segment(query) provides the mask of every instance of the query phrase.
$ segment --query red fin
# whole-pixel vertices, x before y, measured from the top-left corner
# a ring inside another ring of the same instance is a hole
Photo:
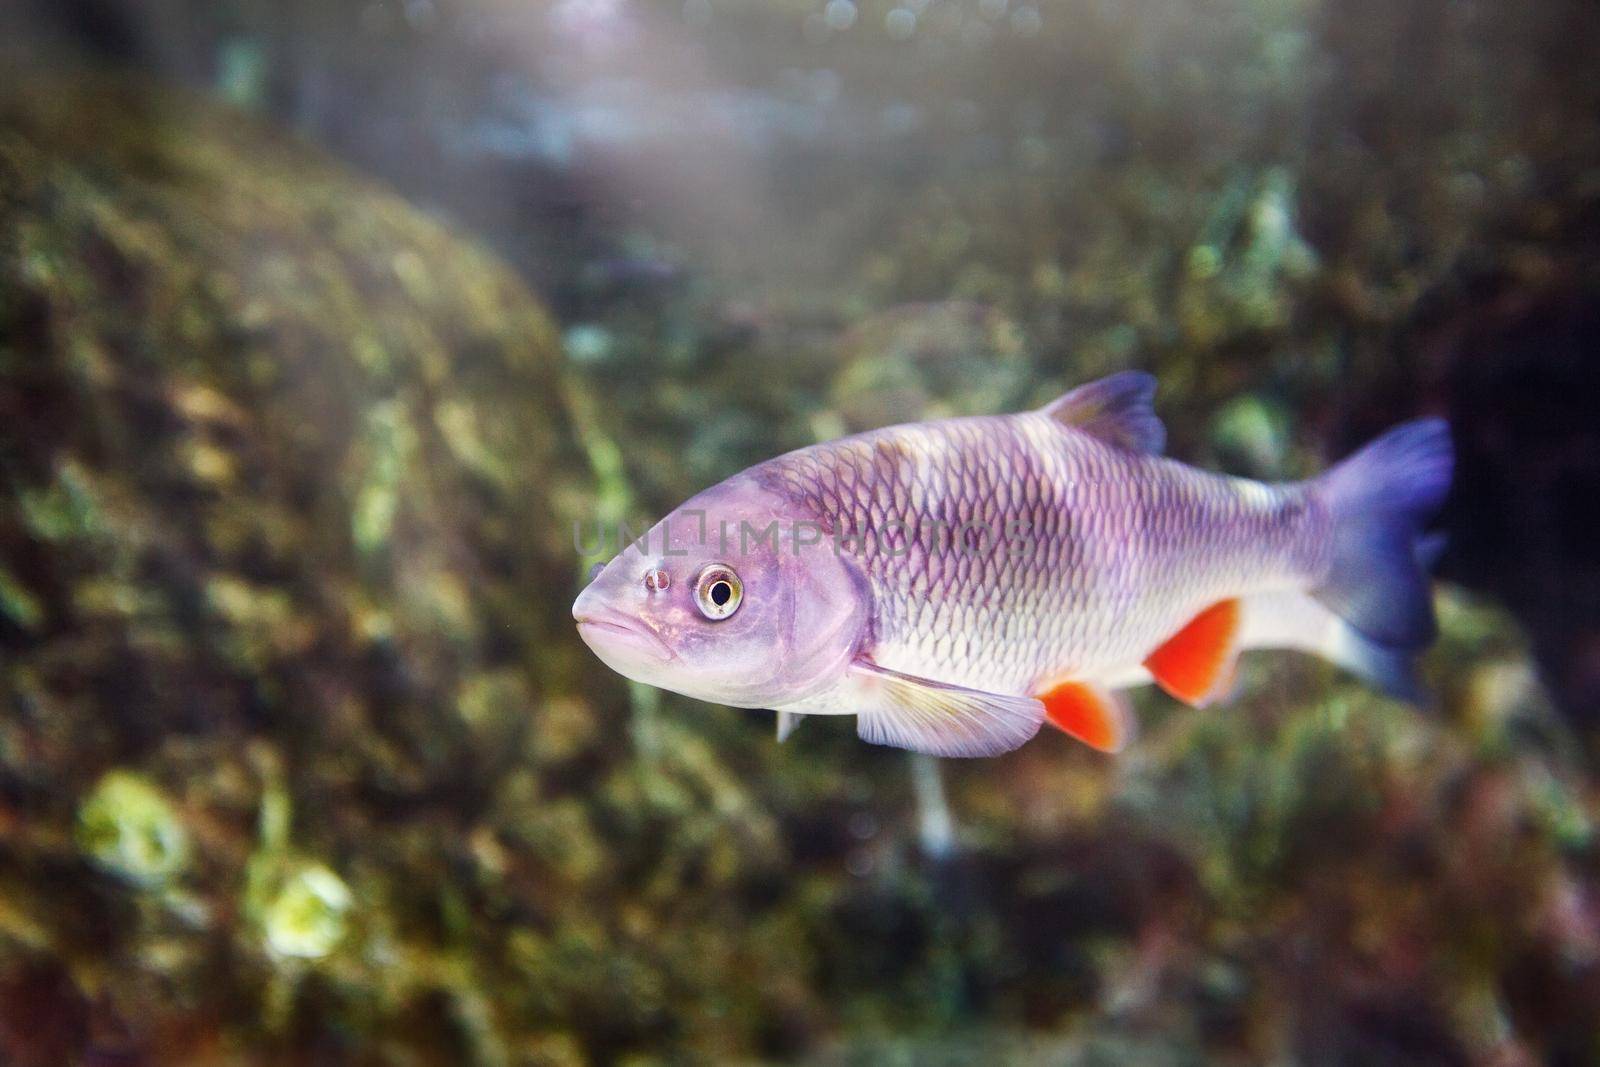
[[[1151,654],[1143,663],[1160,687],[1175,698],[1196,707],[1203,706],[1223,693],[1231,683],[1238,651],[1241,615],[1239,599],[1229,599],[1220,602],[1202,612]]]
[[[1113,693],[1080,682],[1066,682],[1052,688],[1039,698],[1045,706],[1047,721],[1069,735],[1100,751],[1115,752],[1124,747],[1132,737],[1134,720],[1122,700]]]

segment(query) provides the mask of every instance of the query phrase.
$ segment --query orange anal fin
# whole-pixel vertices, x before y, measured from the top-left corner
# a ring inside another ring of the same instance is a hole
[[[1239,599],[1227,599],[1203,611],[1146,658],[1144,664],[1161,688],[1175,698],[1196,707],[1203,706],[1225,693],[1231,685],[1239,646],[1241,614]]]
[[[1134,720],[1124,701],[1114,693],[1084,683],[1066,682],[1053,687],[1039,697],[1045,708],[1047,721],[1062,731],[1100,751],[1113,752],[1121,750],[1132,737]]]

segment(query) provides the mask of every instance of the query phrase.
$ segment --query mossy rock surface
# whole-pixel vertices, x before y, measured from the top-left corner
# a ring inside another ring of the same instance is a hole
[[[582,720],[568,607],[576,574],[569,529],[553,503],[583,471],[566,444],[556,333],[540,303],[504,265],[383,189],[247,115],[121,77],[40,78],[29,72],[0,80],[0,581],[0,977],[76,1005],[103,1000],[113,1019],[140,1021],[139,1039],[204,1018],[220,1032],[308,1016],[295,1007],[309,965],[276,959],[244,907],[247,863],[328,864],[361,893],[415,885],[431,901],[474,813],[490,805],[495,781],[518,762],[548,700]],[[165,839],[154,819],[190,845],[148,878],[123,877],[84,841]],[[106,774],[151,798],[138,826],[117,827],[115,804],[79,813]],[[375,929],[349,931],[350,947],[403,937],[392,917],[363,915]],[[292,830],[269,840],[260,812],[271,795],[293,810]],[[350,1006],[335,995],[310,1016],[395,1015],[395,1004]],[[329,964],[372,977],[367,961],[334,955]]]
[[[774,809],[832,808],[850,783],[801,758],[767,804],[753,790],[773,782],[770,726],[723,709],[646,716],[578,641],[569,614],[580,573],[572,526],[599,507],[584,430],[569,419],[605,397],[571,403],[552,320],[506,266],[375,184],[255,119],[192,96],[109,75],[38,76],[0,78],[0,677],[0,1063],[58,1063],[94,1056],[145,1063],[591,1063],[652,1049],[691,1059],[805,1046],[822,1026],[818,997],[797,979],[843,873],[834,849],[820,857],[824,891],[780,892],[787,850]]]

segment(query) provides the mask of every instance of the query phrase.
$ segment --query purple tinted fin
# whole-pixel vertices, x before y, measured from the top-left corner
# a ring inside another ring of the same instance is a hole
[[[1448,545],[1448,537],[1443,531],[1421,536],[1416,543],[1416,556],[1420,567],[1426,572],[1431,574]]]
[[[1062,424],[1090,434],[1108,443],[1128,450],[1159,454],[1165,447],[1166,430],[1152,408],[1157,382],[1153,376],[1143,372],[1127,371],[1079,386],[1040,410]]]
[[[1447,423],[1432,417],[1397,426],[1322,476],[1316,484],[1332,516],[1332,558],[1328,581],[1312,593],[1368,640],[1393,649],[1416,650],[1432,641],[1436,631],[1430,584],[1425,570],[1443,543],[1423,534],[1423,526],[1438,509],[1447,493],[1453,469],[1453,453]]]
[[[1246,649],[1292,648],[1318,655],[1340,665],[1387,694],[1417,704],[1428,704],[1428,697],[1416,670],[1417,649],[1383,645],[1365,636],[1311,594],[1280,590],[1252,595],[1243,599],[1242,643]],[[1419,544],[1419,561],[1423,551]]]
[[[1370,639],[1346,622],[1337,642],[1338,662],[1385,694],[1423,708],[1431,704],[1432,699],[1417,672],[1417,649],[1384,645]]]
[[[850,669],[851,699],[856,702],[858,736],[868,742],[937,756],[956,757],[993,756],[1014,750],[1037,734],[1045,714],[1044,706],[1035,699],[981,692],[909,676],[858,660]]]

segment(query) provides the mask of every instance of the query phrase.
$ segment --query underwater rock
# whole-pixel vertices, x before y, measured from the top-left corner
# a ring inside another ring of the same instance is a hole
[[[559,399],[560,339],[544,310],[505,266],[384,190],[257,120],[199,98],[119,76],[9,70],[0,82],[0,717],[0,844],[0,982],[52,958],[169,1063],[208,1026],[248,1035],[258,1013],[284,1009],[307,1024],[365,1027],[361,994],[390,962],[346,960],[312,1008],[266,982],[275,958],[320,959],[343,940],[355,902],[350,884],[386,886],[390,908],[371,922],[406,945],[438,940],[422,901],[453,892],[454,873],[434,855],[419,876],[404,812],[443,808],[458,825],[471,820],[472,797],[523,749],[522,732],[547,698],[571,702],[579,672],[567,609],[576,575],[562,501],[578,501],[583,472]],[[255,801],[275,781],[292,798],[305,859],[252,867]],[[400,963],[385,1018],[421,1011],[437,981]],[[80,856],[121,881],[62,876]],[[157,1007],[148,994],[160,980],[183,985],[178,1001]],[[333,872],[354,856],[354,883]]]
[[[952,301],[899,305],[874,314],[853,325],[835,344],[840,366],[830,388],[830,405],[843,421],[842,431],[855,432],[893,424],[952,415],[993,413],[1014,407],[1025,392],[1031,367],[1025,355],[1024,339],[1015,322],[1002,312],[974,302]]]

